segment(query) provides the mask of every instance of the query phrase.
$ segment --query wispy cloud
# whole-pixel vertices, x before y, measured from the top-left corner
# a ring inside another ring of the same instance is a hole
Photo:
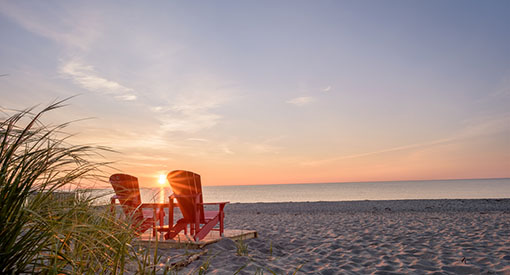
[[[440,145],[453,143],[472,138],[480,137],[486,135],[491,135],[502,132],[509,132],[510,118],[510,114],[506,113],[495,117],[485,118],[474,121],[468,121],[466,126],[453,135],[452,136],[420,143],[406,145],[389,148],[363,153],[342,156],[325,159],[309,161],[300,163],[305,166],[318,166],[324,164],[342,160],[360,158],[394,152],[410,150],[415,150],[434,147]]]
[[[291,99],[285,102],[291,104],[292,104],[296,106],[303,106],[308,104],[314,101],[315,99],[312,97],[302,96],[304,97],[299,97]]]
[[[208,139],[200,138],[187,138],[186,140],[190,141],[201,142],[206,142],[210,141]]]
[[[71,78],[73,81],[82,87],[90,91],[111,95],[120,100],[127,101],[131,101],[137,98],[132,89],[124,86],[115,81],[109,80],[98,75],[93,66],[83,64],[75,60],[72,60],[61,65],[59,71],[65,77]]]
[[[333,88],[330,86],[328,86],[324,88],[323,87],[322,91],[327,92],[328,92]]]
[[[443,139],[440,139],[428,142],[399,146],[385,149],[369,152],[350,155],[346,155],[332,158],[303,162],[302,165],[307,166],[318,166],[323,164],[341,160],[359,158],[388,153],[407,150],[415,149],[432,146],[445,143],[450,142],[454,140],[454,138],[447,138]]]
[[[279,152],[282,148],[282,147],[265,143],[260,143],[262,144],[253,144],[251,148],[253,151],[254,152],[258,154],[269,154],[267,153],[275,154]]]
[[[151,111],[158,114],[157,116],[160,122],[160,130],[163,134],[166,133],[178,132],[191,134],[211,128],[218,124],[223,117],[216,110],[231,100],[233,92],[231,83],[225,81],[211,74],[203,73],[188,79],[182,79],[179,89],[173,91],[168,93],[169,97],[162,100],[163,104],[150,107]]]
[[[224,153],[228,155],[231,155],[235,154],[227,145],[223,145],[221,148],[223,152]]]
[[[167,109],[165,107],[161,106],[152,106],[154,107],[150,107],[150,110],[153,112],[158,113],[162,113],[166,111]]]
[[[210,128],[217,124],[217,122],[222,116],[206,112],[194,112],[192,113],[182,113],[177,116],[173,115],[169,115],[161,119],[161,124],[160,129],[166,132],[183,132],[192,133],[197,132],[201,130]]]
[[[219,100],[203,98],[204,99],[188,100],[179,100],[174,104],[167,107],[153,108],[153,111],[161,113],[160,119],[161,123],[160,128],[163,132],[179,132],[194,133],[204,129],[208,129],[216,125],[221,118],[221,116],[212,112],[212,109],[216,108],[219,104]]]
[[[25,2],[3,1],[0,7],[0,12],[15,22],[28,31],[56,42],[60,45],[69,48],[87,50],[92,43],[100,36],[100,26],[93,14],[87,14],[81,10],[79,12],[67,10],[60,10],[48,9],[47,3],[33,4],[29,5]],[[62,17],[62,13],[69,14],[68,17]]]
[[[500,84],[497,86],[499,86],[492,94],[491,92],[491,96],[496,97],[505,97],[510,96],[510,74],[508,74],[502,79]]]

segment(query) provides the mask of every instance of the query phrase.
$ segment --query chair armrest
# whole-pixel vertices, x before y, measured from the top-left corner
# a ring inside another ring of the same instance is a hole
[[[230,203],[228,202],[210,202],[208,203],[198,203],[198,204],[203,206],[206,205],[218,205],[219,211],[221,213],[223,213],[223,210],[226,204]]]
[[[193,198],[197,201],[201,193],[194,194],[192,195],[177,195],[173,193],[169,196],[169,200],[170,208],[174,207],[178,207],[178,202],[175,202],[174,199],[181,198]]]
[[[173,194],[169,197],[178,198],[193,198],[198,196],[201,194],[197,193],[199,194],[189,195],[177,195]]]
[[[165,203],[143,203],[137,208],[142,209],[146,208],[144,209],[150,208],[153,212],[154,223],[157,220],[159,220],[162,227],[163,223],[165,214],[164,208],[169,208],[169,205]]]
[[[146,208],[163,207],[168,207],[168,204],[166,203],[142,203],[140,207],[141,208]]]
[[[117,195],[115,195],[110,198],[112,199],[110,199],[112,204],[116,203],[115,202],[115,200],[119,200],[120,202],[120,198],[121,199],[124,197]]]
[[[115,206],[118,205],[122,205],[120,204],[120,200],[124,198],[123,196],[115,195],[111,197],[110,201],[111,205],[110,209],[113,213],[115,210]],[[116,199],[117,200],[119,201],[119,204],[116,203]]]
[[[206,205],[218,205],[222,204],[223,205],[230,203],[231,202],[226,201],[228,202],[215,202],[203,203],[199,203],[197,204]]]

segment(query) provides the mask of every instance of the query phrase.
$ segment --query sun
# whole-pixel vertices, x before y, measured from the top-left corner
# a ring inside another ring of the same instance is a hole
[[[158,183],[161,185],[165,184],[167,180],[166,181],[165,175],[161,174],[160,176],[159,174]]]

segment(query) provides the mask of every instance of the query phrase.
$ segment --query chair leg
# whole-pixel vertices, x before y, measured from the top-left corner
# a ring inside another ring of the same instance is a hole
[[[223,237],[224,233],[224,217],[225,215],[223,209],[224,211],[225,204],[220,204],[219,209],[219,215],[218,213],[219,218],[220,236]]]
[[[224,216],[223,218],[224,214],[222,212],[220,215],[219,222],[220,236],[223,237],[224,235],[224,220],[223,222],[224,218],[223,220]]]
[[[217,215],[216,217],[207,222],[196,234],[195,237],[195,241],[198,241],[203,239],[214,227],[219,221],[219,217]]]
[[[194,236],[195,240],[196,241],[197,241],[196,238],[197,234],[199,233],[201,229],[200,228],[200,224],[198,215],[196,215],[195,222],[193,225],[194,227],[194,233],[192,235]]]
[[[180,231],[186,231],[186,228],[187,224],[183,222],[178,221],[176,225],[171,228],[170,229],[165,235],[165,239],[168,240],[168,239],[172,239],[177,236]]]

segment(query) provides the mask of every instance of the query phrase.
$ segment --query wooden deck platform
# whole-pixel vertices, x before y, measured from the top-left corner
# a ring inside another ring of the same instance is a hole
[[[148,230],[146,233],[142,234],[139,238],[135,239],[134,245],[148,246],[152,247],[156,247],[156,240],[157,242],[157,248],[181,248],[196,249],[204,247],[204,246],[218,241],[223,237],[219,236],[219,231],[211,231],[202,241],[195,242],[190,235],[179,234],[176,238],[169,240],[165,240],[160,234],[157,240],[152,235],[152,231]],[[231,230],[224,229],[224,237],[234,240],[245,240],[255,238],[257,238],[257,232],[253,230],[241,230],[229,229]]]

